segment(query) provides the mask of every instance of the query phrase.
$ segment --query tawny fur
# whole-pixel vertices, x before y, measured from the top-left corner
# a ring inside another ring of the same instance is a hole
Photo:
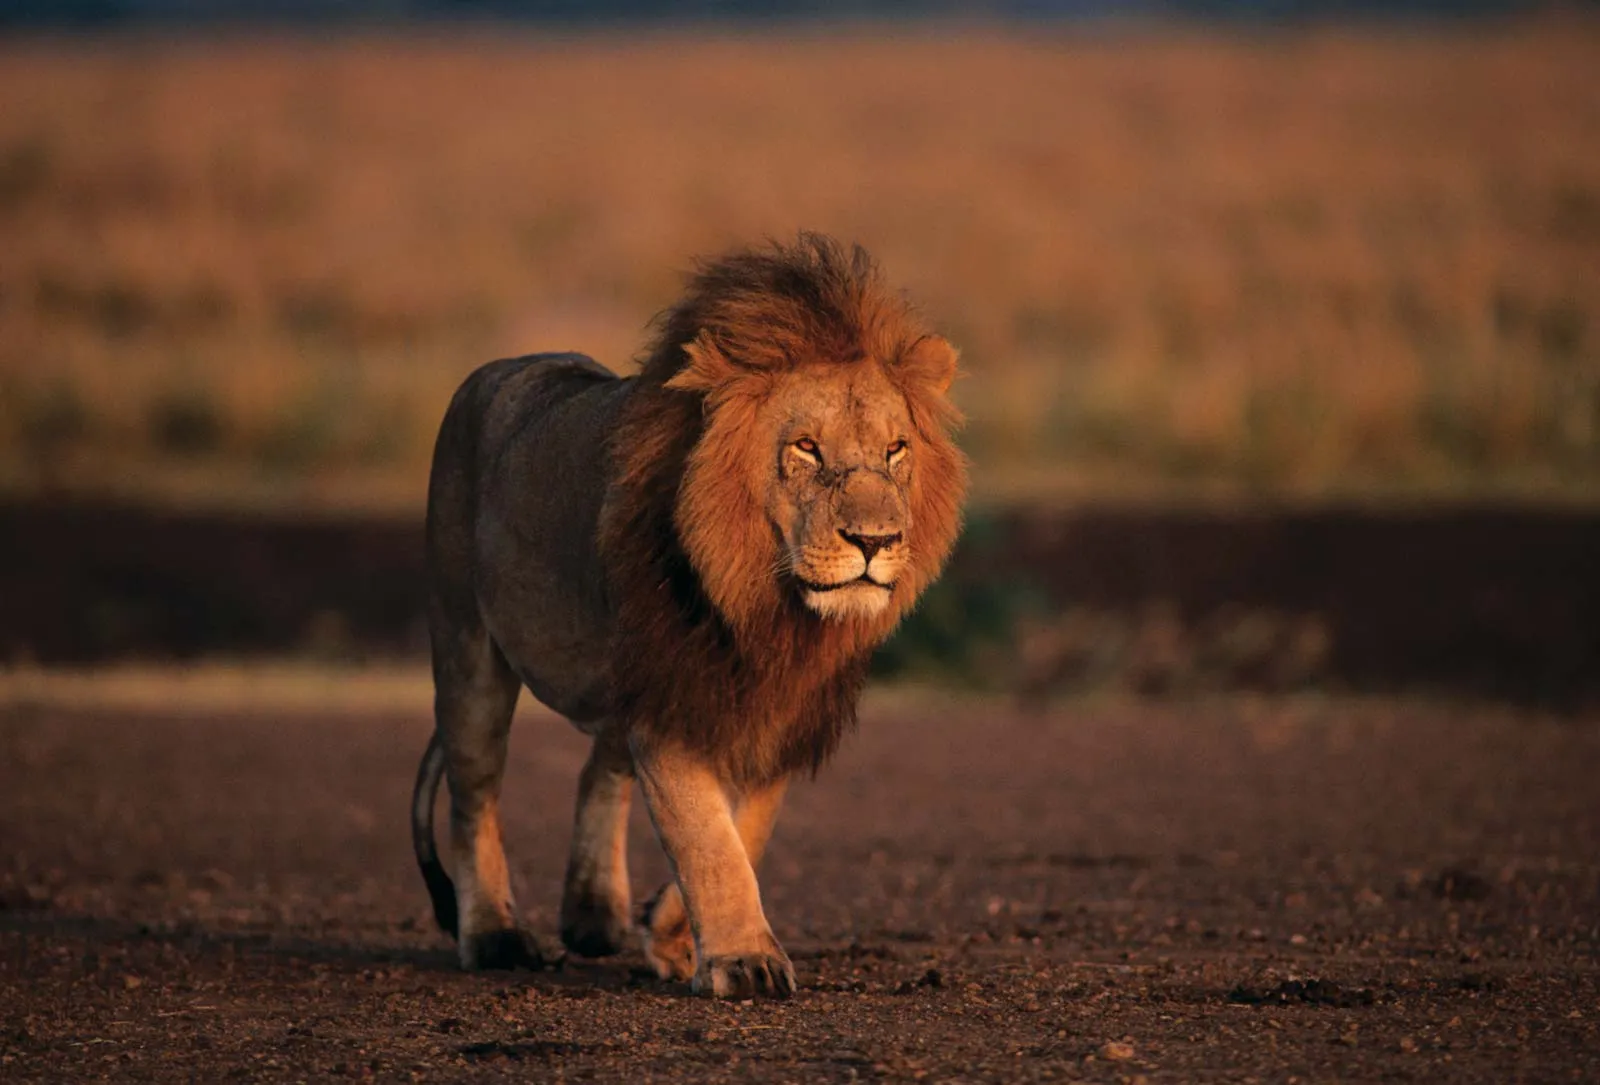
[[[490,363],[462,384],[442,423],[430,484],[428,522],[429,614],[438,722],[413,795],[413,839],[440,924],[458,935],[467,968],[535,962],[538,948],[519,931],[502,852],[498,801],[513,707],[523,685],[596,739],[580,795],[562,910],[562,937],[571,949],[595,955],[619,951],[631,900],[623,843],[630,788],[637,777],[677,880],[647,927],[662,942],[652,959],[665,976],[691,971],[696,989],[725,996],[792,991],[794,973],[763,915],[753,871],[789,775],[821,766],[850,726],[870,655],[937,575],[958,534],[966,469],[948,433],[959,420],[947,397],[956,356],[882,280],[866,253],[805,233],[796,244],[741,252],[702,267],[679,303],[663,315],[636,377],[621,380],[583,355],[542,355]],[[449,780],[455,884],[434,852],[431,800],[442,777]],[[830,436],[796,440],[796,418]]]

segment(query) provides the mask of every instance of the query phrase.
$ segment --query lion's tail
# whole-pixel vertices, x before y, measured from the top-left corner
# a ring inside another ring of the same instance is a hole
[[[435,799],[444,771],[444,751],[439,732],[435,731],[423,756],[413,792],[411,814],[412,835],[415,854],[430,896],[436,921],[442,930],[454,937],[458,935],[458,919],[454,886],[438,857],[433,831]]]

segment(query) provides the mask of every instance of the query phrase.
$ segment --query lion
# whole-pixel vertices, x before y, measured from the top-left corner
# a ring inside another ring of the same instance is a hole
[[[523,687],[594,740],[580,779],[559,932],[567,949],[593,958],[623,951],[633,915],[625,843],[632,784],[637,780],[673,877],[641,911],[641,942],[657,973],[715,997],[788,996],[795,974],[764,913],[755,873],[791,777],[820,768],[852,725],[871,654],[939,573],[959,533],[967,469],[950,436],[960,417],[948,397],[958,356],[884,280],[866,251],[803,232],[794,243],[744,250],[700,266],[680,301],[660,316],[636,377],[622,378],[581,353],[539,354],[489,363],[467,377],[446,411],[435,447],[427,507],[428,614],[437,724],[416,780],[412,813],[414,848],[440,927],[456,937],[467,970],[548,963],[519,924],[509,885],[498,804],[514,706]],[[440,776],[448,781],[453,882],[435,852],[432,819]]]

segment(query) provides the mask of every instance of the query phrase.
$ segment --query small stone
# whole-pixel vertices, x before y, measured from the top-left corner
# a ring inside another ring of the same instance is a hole
[[[125,990],[135,990],[142,986],[144,982],[143,978],[133,975],[124,975],[122,979]]]
[[[1113,1061],[1124,1061],[1134,1057],[1135,1051],[1133,1043],[1122,1041],[1109,1041],[1099,1049],[1099,1054],[1102,1058]]]
[[[1418,1050],[1418,1045],[1415,1039],[1410,1036],[1402,1036],[1399,1041],[1399,1048],[1402,1052],[1407,1054],[1414,1053]]]
[[[1307,939],[1305,935],[1296,932],[1289,939],[1289,944],[1297,946],[1303,946],[1307,944]]]

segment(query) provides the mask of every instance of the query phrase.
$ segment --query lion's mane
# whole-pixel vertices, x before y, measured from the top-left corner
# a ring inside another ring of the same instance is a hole
[[[966,463],[949,436],[960,418],[927,360],[931,334],[907,302],[885,286],[873,261],[860,246],[849,250],[820,235],[802,234],[796,244],[748,250],[700,267],[681,301],[657,318],[655,335],[610,445],[615,477],[601,519],[600,539],[616,621],[613,650],[616,709],[637,742],[673,742],[708,757],[731,781],[756,785],[800,769],[820,767],[852,724],[871,653],[937,576],[959,532]],[[918,441],[909,489],[911,560],[883,614],[870,620],[828,621],[810,610],[775,577],[782,546],[747,480],[750,457],[774,455],[759,439],[755,419],[776,374],[817,362],[843,366],[881,365],[905,398]]]

